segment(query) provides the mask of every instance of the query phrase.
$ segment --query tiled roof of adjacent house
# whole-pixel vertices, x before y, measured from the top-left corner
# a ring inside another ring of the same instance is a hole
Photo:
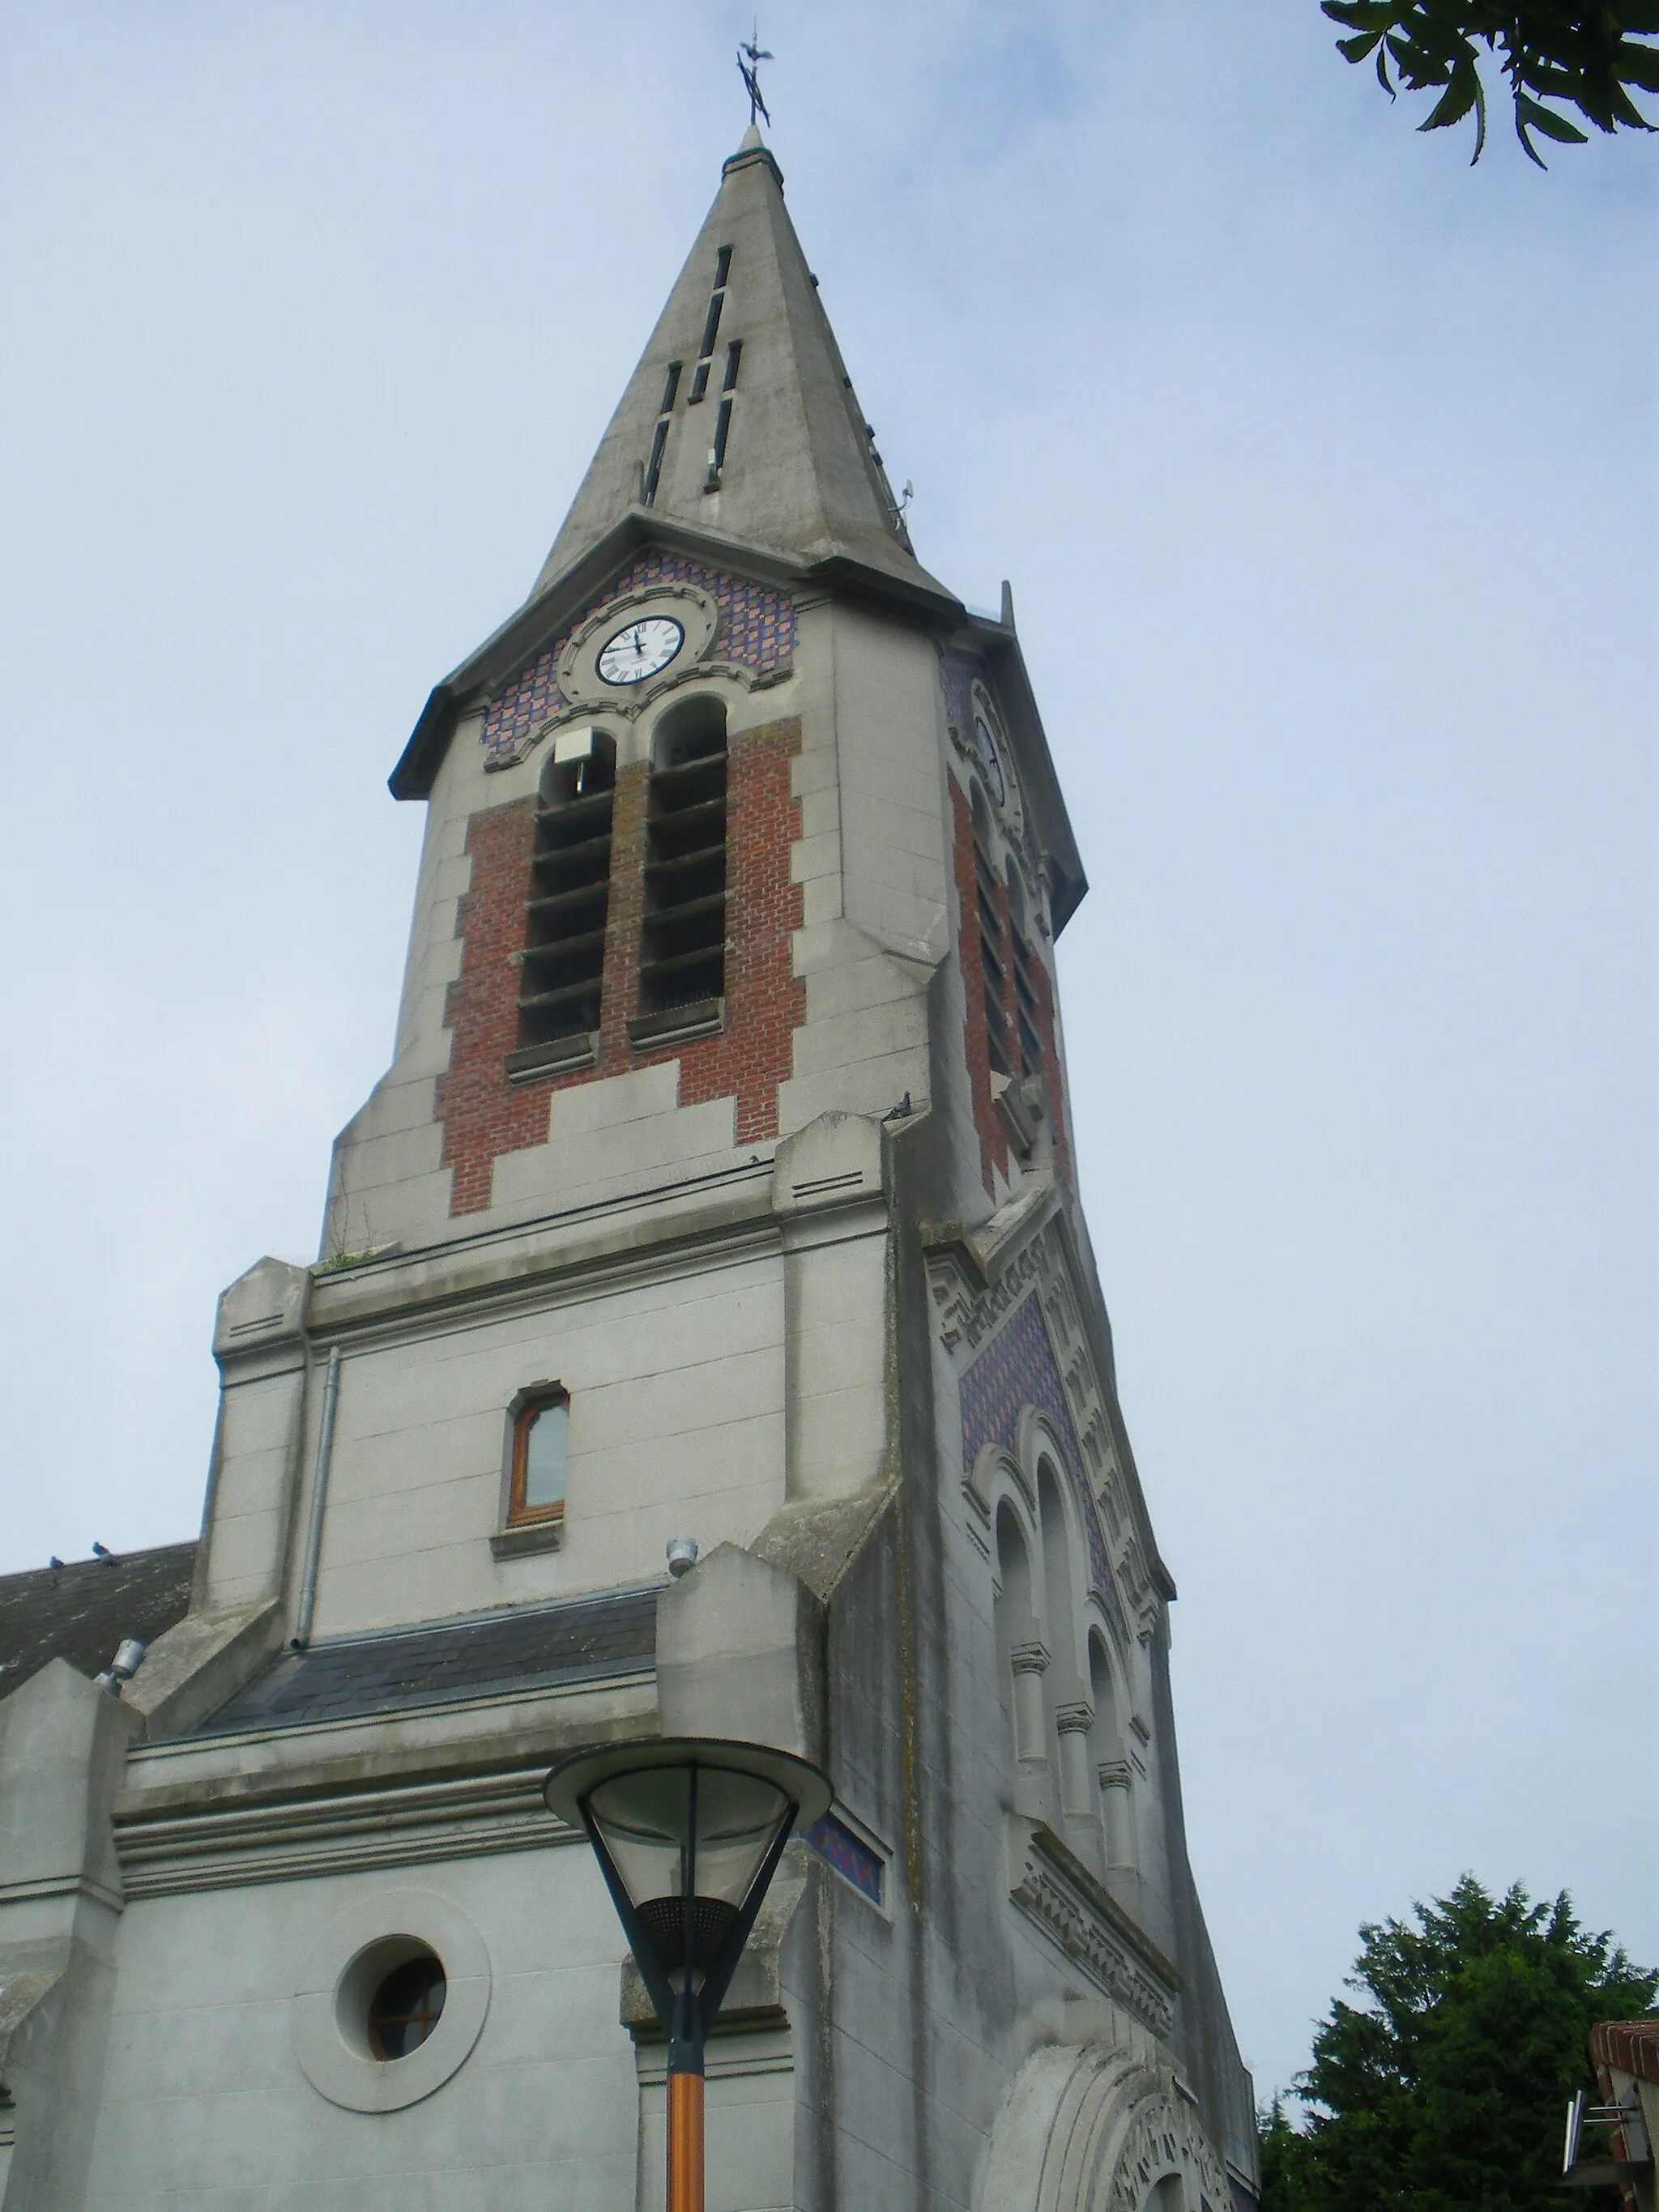
[[[1630,2022],[1601,2023],[1593,2027],[1589,2037],[1591,2061],[1599,2067],[1612,2067],[1659,2087],[1659,2020],[1651,2019]]]
[[[224,1734],[403,1711],[594,1677],[647,1671],[653,1663],[657,1587],[652,1586],[452,1622],[325,1641],[280,1653],[194,1733]]]
[[[198,1546],[192,1541],[0,1577],[0,1698],[15,1689],[55,1656],[64,1658],[90,1678],[106,1669],[120,1640],[130,1636],[149,1644],[187,1613]]]

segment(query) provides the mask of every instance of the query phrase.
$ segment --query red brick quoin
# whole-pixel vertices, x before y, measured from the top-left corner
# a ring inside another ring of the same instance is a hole
[[[591,1070],[509,1084],[504,1061],[518,1043],[519,951],[525,946],[536,800],[528,797],[473,814],[467,827],[472,886],[459,902],[457,933],[465,942],[461,974],[447,994],[446,1020],[453,1036],[450,1067],[438,1085],[438,1115],[444,1126],[443,1162],[453,1169],[451,1215],[482,1211],[490,1206],[493,1163],[502,1153],[548,1142],[550,1095],[668,1057],[680,1061],[678,1103],[687,1106],[733,1096],[738,1144],[775,1137],[778,1126],[777,1085],[793,1072],[793,1032],[805,1019],[805,986],[792,975],[791,933],[803,924],[803,892],[791,882],[791,845],[801,836],[799,804],[790,794],[790,764],[801,745],[798,719],[732,735],[728,763],[728,924],[725,1030],[718,1036],[649,1050],[630,1048],[624,1024],[637,1012],[647,770],[638,763],[619,771],[613,815],[611,881],[602,990],[599,1064]]]
[[[975,1125],[980,1139],[982,1182],[988,1194],[994,1194],[993,1170],[1006,1179],[1010,1173],[1010,1147],[1006,1125],[996,1111],[992,1093],[988,1030],[985,1014],[979,943],[974,830],[969,800],[953,776],[949,782],[953,811],[953,870],[957,896],[957,958],[965,993],[964,1046]],[[1054,1139],[1055,1169],[1064,1183],[1071,1184],[1071,1166],[1065,1121],[1063,1090],[1054,1025],[1053,988],[1046,967],[1034,954],[1030,969],[1038,1003],[1036,1021],[1045,1099]],[[1004,1012],[1009,1039],[1017,1039],[1018,1011],[1015,988],[1012,918],[1006,882],[999,877],[994,898],[998,921],[998,954],[1004,973]]]

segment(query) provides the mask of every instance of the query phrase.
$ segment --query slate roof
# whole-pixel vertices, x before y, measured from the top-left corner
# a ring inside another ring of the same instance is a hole
[[[283,1650],[192,1733],[221,1734],[404,1711],[510,1692],[525,1692],[581,1679],[647,1671],[653,1665],[657,1586],[512,1611],[474,1620],[313,1643],[303,1650]]]
[[[106,1669],[120,1640],[131,1636],[149,1644],[187,1613],[198,1546],[194,1541],[0,1577],[0,1698],[18,1687],[54,1657],[62,1657],[90,1678]]]

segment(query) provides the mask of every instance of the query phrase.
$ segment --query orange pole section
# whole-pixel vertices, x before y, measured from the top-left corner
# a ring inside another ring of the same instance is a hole
[[[672,2073],[667,2077],[667,2212],[705,2212],[704,2077],[701,2073]]]

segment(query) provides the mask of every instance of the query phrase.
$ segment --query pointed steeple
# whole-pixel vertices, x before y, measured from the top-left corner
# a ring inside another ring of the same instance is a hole
[[[536,595],[551,586],[632,509],[812,564],[848,559],[912,585],[942,590],[917,562],[783,199],[781,172],[753,125],[723,168],[720,191],[536,583]]]

